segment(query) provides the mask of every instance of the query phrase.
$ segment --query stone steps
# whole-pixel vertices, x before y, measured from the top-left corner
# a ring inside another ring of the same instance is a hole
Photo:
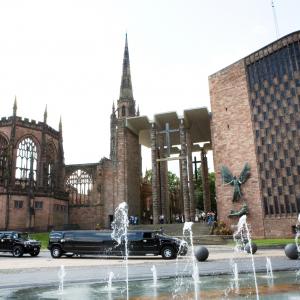
[[[210,235],[210,226],[204,223],[194,223],[192,227],[193,235],[193,243],[196,245],[219,245],[226,244],[228,239],[231,239],[231,237],[226,237],[214,235]],[[130,230],[159,230],[162,228],[165,234],[179,238],[183,238],[183,223],[175,224],[157,224],[153,225],[149,224],[131,225],[129,227]],[[185,235],[185,239],[187,238]]]
[[[159,230],[162,228],[165,234],[172,236],[182,236],[183,234],[183,228],[184,224],[182,223],[176,223],[174,224],[149,224],[131,225],[130,224],[129,229],[134,230]],[[194,223],[192,227],[193,235],[196,236],[205,235],[209,235],[210,231],[210,226],[204,223]]]

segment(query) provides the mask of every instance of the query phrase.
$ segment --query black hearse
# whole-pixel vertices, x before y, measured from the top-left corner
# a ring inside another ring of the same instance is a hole
[[[19,232],[11,231],[1,231],[0,234],[0,252],[8,252],[12,253],[12,255],[16,257],[20,257],[24,254],[29,254],[32,256],[36,256],[40,253],[41,243],[38,241],[30,239],[28,233]]]
[[[83,231],[54,231],[50,233],[48,248],[50,250],[52,258],[58,258],[63,255],[70,257],[77,255],[89,254],[92,255],[107,255],[105,256],[125,255],[125,241],[124,237],[119,245],[112,237],[111,231],[104,232],[102,231]],[[185,255],[188,249],[187,243],[179,239],[168,236],[159,231],[128,231],[127,236],[127,244],[128,254],[136,256],[153,255],[160,255],[166,259],[171,259],[176,258],[178,254]]]

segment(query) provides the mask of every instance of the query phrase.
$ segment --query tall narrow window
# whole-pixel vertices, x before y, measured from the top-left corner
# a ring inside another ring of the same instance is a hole
[[[34,181],[36,181],[37,173],[37,149],[36,145],[31,138],[24,138],[19,144],[17,152],[16,169],[16,178],[19,179],[25,180],[30,179],[31,175]]]
[[[68,192],[69,190],[71,200],[73,204],[84,204],[89,202],[89,198],[92,187],[92,180],[91,176],[85,171],[80,169],[71,174],[67,180],[66,185]]]
[[[55,167],[56,153],[55,146],[52,144],[48,144],[47,147],[46,165],[47,171],[47,186],[50,188],[54,188],[55,186]]]
[[[126,108],[123,104],[122,109],[122,116],[126,116]]]
[[[8,145],[7,141],[4,137],[0,135],[0,180],[2,183],[5,178],[5,171],[7,168],[7,155]]]

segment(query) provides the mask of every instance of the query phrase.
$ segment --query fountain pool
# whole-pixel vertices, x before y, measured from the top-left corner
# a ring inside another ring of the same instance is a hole
[[[107,288],[107,281],[102,282],[87,284],[65,284],[63,294],[57,294],[57,286],[52,286],[37,288],[28,288],[24,289],[0,291],[0,298],[3,299],[61,299],[65,300],[88,299],[99,299],[103,300],[107,299],[111,300],[116,299],[126,299],[126,281],[113,281],[112,288],[108,294]],[[155,299],[159,300],[176,299],[194,299],[194,287],[193,278],[185,276],[182,280],[183,284],[175,296],[173,293],[176,278],[160,278],[157,282],[155,295],[153,295],[153,279],[149,277],[149,280],[129,281],[129,295],[131,300],[146,300]],[[199,291],[198,299],[256,299],[256,293],[252,276],[248,274],[239,274],[239,287],[238,292],[236,289],[228,290],[228,285],[232,279],[232,275],[204,276],[200,276],[201,284],[201,291]],[[287,299],[292,300],[299,299],[300,289],[300,280],[295,271],[290,271],[286,272],[277,272],[274,276],[274,285],[270,286],[264,272],[257,274],[258,287],[260,295],[260,299]]]

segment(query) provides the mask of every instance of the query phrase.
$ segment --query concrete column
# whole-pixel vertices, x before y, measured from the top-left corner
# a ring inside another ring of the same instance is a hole
[[[163,214],[165,218],[165,222],[169,221],[170,210],[169,201],[169,195],[168,190],[169,192],[168,179],[168,162],[166,161],[161,161],[158,163],[159,167],[159,172],[160,192],[160,214]],[[162,158],[166,158],[167,156],[167,151],[164,147],[164,140],[162,135],[160,135],[158,139],[160,147],[159,148],[159,157]]]
[[[195,219],[195,206],[194,187],[193,169],[192,154],[192,143],[189,130],[187,130],[186,135],[187,144],[187,148],[188,168],[188,181],[189,191],[190,209],[190,213],[191,221],[194,221]]]
[[[159,222],[159,218],[158,220],[159,214],[159,199],[158,178],[157,157],[157,135],[156,126],[153,122],[152,124],[151,133],[151,148],[152,168],[152,194],[153,214],[153,224],[158,224]]]
[[[179,205],[181,215],[185,214],[184,213],[184,209],[183,196],[183,186],[181,178],[182,178],[182,162],[183,161],[179,160],[179,166],[180,182],[179,181],[180,186],[179,201],[180,207]]]
[[[210,191],[209,181],[208,174],[208,169],[206,153],[204,149],[202,149],[201,152],[201,168],[202,174],[203,192],[203,199],[204,211],[207,212],[211,210]]]
[[[184,121],[182,118],[180,121],[180,128],[179,126],[180,132],[181,153],[182,159],[181,158],[182,170],[182,179],[181,177],[182,185],[183,198],[184,208],[184,212],[185,222],[190,221],[190,212],[188,182],[187,161],[187,157],[186,136],[186,130],[184,125]]]

